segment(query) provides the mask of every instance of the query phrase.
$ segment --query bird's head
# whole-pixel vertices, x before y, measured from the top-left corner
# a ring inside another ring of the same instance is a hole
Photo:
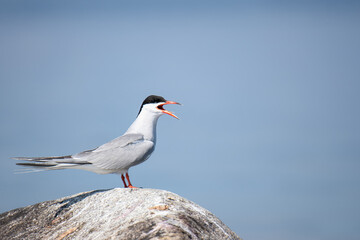
[[[162,106],[169,104],[176,104],[181,105],[181,104],[176,102],[170,101],[165,100],[163,97],[154,95],[150,95],[144,100],[141,106],[140,110],[138,114],[139,115],[142,110],[145,109],[155,114],[161,114],[159,115],[166,114],[167,114],[178,119],[180,119],[178,117],[171,112],[163,108],[165,107]]]

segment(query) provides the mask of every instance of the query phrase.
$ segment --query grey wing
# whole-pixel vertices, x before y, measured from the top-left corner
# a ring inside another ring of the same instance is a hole
[[[141,134],[126,134],[115,139],[93,150],[86,151],[72,156],[74,158],[80,160],[85,160],[93,164],[95,167],[108,170],[114,170],[115,173],[117,170],[126,170],[130,167],[138,164],[146,160],[150,156],[154,149],[154,143],[150,141],[144,140],[143,135]]]
[[[141,134],[128,134],[121,136],[112,140],[112,141],[106,143],[94,149],[90,150],[88,150],[72,155],[73,158],[78,159],[85,159],[85,158],[90,156],[94,153],[114,149],[112,148],[122,147],[135,142],[143,140],[143,135]]]
[[[127,145],[135,143],[135,142],[144,140],[144,136],[141,134],[128,134],[121,136],[109,142],[102,145],[95,149],[94,148],[94,152],[99,152],[103,151],[108,150],[119,147],[123,147]]]

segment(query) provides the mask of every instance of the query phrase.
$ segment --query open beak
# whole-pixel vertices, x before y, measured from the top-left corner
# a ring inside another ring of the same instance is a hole
[[[176,102],[170,101],[166,101],[165,103],[161,104],[158,105],[157,108],[162,111],[162,112],[171,116],[177,119],[179,119],[178,117],[171,112],[167,110],[164,109],[163,106],[169,104],[176,104],[181,105],[181,104]]]

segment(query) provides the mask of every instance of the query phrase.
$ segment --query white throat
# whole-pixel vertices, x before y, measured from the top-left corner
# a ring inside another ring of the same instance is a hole
[[[126,132],[125,134],[134,133],[136,133],[144,135],[144,139],[147,140],[151,141],[155,143],[156,141],[156,127],[159,117],[163,114],[155,113],[145,108],[142,109],[142,110],[135,120]]]

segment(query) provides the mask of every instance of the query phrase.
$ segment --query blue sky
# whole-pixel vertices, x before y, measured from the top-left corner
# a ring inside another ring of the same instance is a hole
[[[121,178],[115,175],[100,175],[78,170],[51,171],[27,174],[13,174],[18,168],[10,156],[34,156],[65,155],[93,148],[123,134],[135,118],[143,99],[150,94],[162,95],[169,100],[181,102],[184,106],[168,106],[180,117],[180,121],[164,115],[159,121],[157,149],[148,161],[129,170],[134,186],[168,190],[188,198],[213,212],[243,239],[357,239],[360,233],[360,173],[360,111],[359,107],[360,47],[360,5],[354,1],[303,1],[299,2],[263,1],[136,1],[129,3],[122,1],[58,2],[38,1],[28,4],[24,1],[1,1],[0,6],[0,168],[1,212],[89,190],[122,187]]]

